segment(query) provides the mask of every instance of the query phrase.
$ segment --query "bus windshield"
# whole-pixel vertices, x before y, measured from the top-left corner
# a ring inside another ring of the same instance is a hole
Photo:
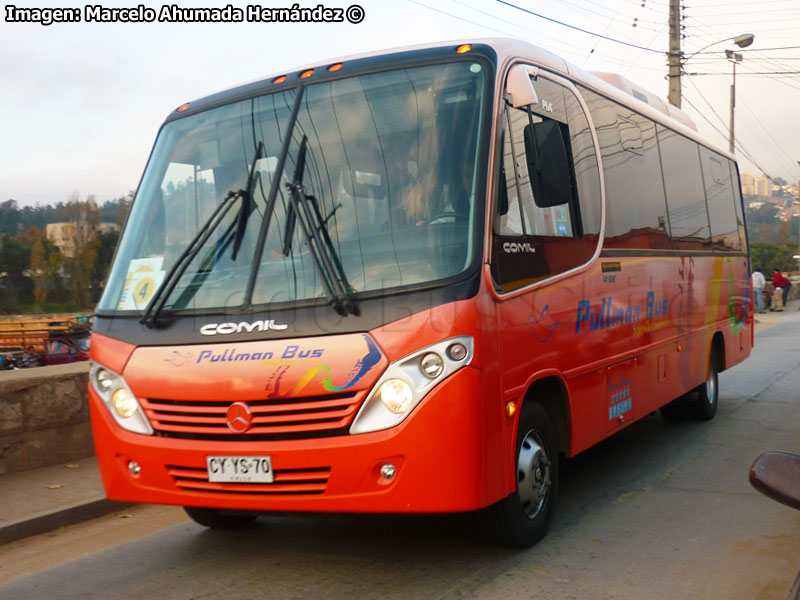
[[[323,82],[238,101],[168,122],[162,129],[135,200],[98,311],[143,311],[178,260],[187,262],[164,289],[163,307],[168,310],[212,310],[313,300],[326,297],[325,281],[299,228],[294,226],[292,187],[300,183],[309,206],[319,211],[316,227],[323,227],[353,295],[433,282],[459,275],[478,259],[473,224],[482,207],[476,206],[479,135],[487,94],[486,69],[478,62],[463,61],[386,71]],[[266,217],[271,185],[277,179],[277,191],[262,252],[256,257],[260,229]],[[245,297],[251,272],[258,273],[249,299]],[[293,105],[302,92],[296,118],[291,124]],[[299,170],[303,181],[292,181]],[[197,236],[205,226],[207,236]]]

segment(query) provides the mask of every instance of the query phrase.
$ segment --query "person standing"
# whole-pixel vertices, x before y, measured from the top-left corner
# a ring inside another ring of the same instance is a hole
[[[773,285],[776,289],[780,287],[782,291],[782,304],[781,308],[785,305],[788,298],[789,290],[791,286],[791,281],[787,278],[777,269],[773,269],[772,281]]]
[[[756,310],[760,313],[764,313],[764,307],[763,294],[765,283],[766,283],[765,278],[760,267],[757,267],[752,274],[752,284]]]

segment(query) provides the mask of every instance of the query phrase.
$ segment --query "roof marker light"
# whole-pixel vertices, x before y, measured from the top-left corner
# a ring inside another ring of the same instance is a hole
[[[304,71],[300,74],[300,78],[303,79],[310,77],[313,73],[315,69],[309,69],[305,71]]]
[[[185,103],[176,109],[178,113],[179,112],[183,112],[189,108],[190,103]]]
[[[343,67],[343,63],[337,63],[330,65],[327,70],[330,72],[338,71],[339,70]]]
[[[471,51],[473,45],[469,44],[463,44],[456,48],[456,53],[463,54]]]
[[[287,77],[286,75],[282,75],[277,77],[271,82],[274,84],[280,84],[286,81]]]

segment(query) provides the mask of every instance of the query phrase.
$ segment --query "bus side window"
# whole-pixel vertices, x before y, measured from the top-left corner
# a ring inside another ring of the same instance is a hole
[[[712,247],[718,251],[739,252],[743,249],[739,231],[738,216],[735,209],[735,197],[728,159],[717,154],[701,145],[700,152],[702,169],[711,230]]]
[[[602,153],[606,195],[606,221],[604,249],[651,249],[668,250],[672,248],[667,213],[667,204],[664,191],[655,122],[626,107],[585,88],[581,88],[581,92],[589,108]]]
[[[583,264],[593,255],[599,230],[600,214],[599,174],[588,122],[574,94],[563,86],[540,76],[533,83],[540,102],[517,108],[507,104],[504,113],[504,126],[501,138],[502,154],[493,225],[492,271],[495,282],[501,291],[510,291]],[[574,146],[581,150],[580,165],[574,154]]]
[[[673,248],[680,250],[711,250],[711,237],[708,211],[700,159],[700,148],[697,142],[659,125],[658,130],[658,142],[663,170],[669,221]]]

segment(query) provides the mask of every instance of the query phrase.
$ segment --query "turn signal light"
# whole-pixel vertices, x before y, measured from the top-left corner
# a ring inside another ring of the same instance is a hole
[[[506,414],[508,418],[512,417],[516,414],[517,410],[517,406],[515,402],[511,401],[509,401],[506,405]]]

